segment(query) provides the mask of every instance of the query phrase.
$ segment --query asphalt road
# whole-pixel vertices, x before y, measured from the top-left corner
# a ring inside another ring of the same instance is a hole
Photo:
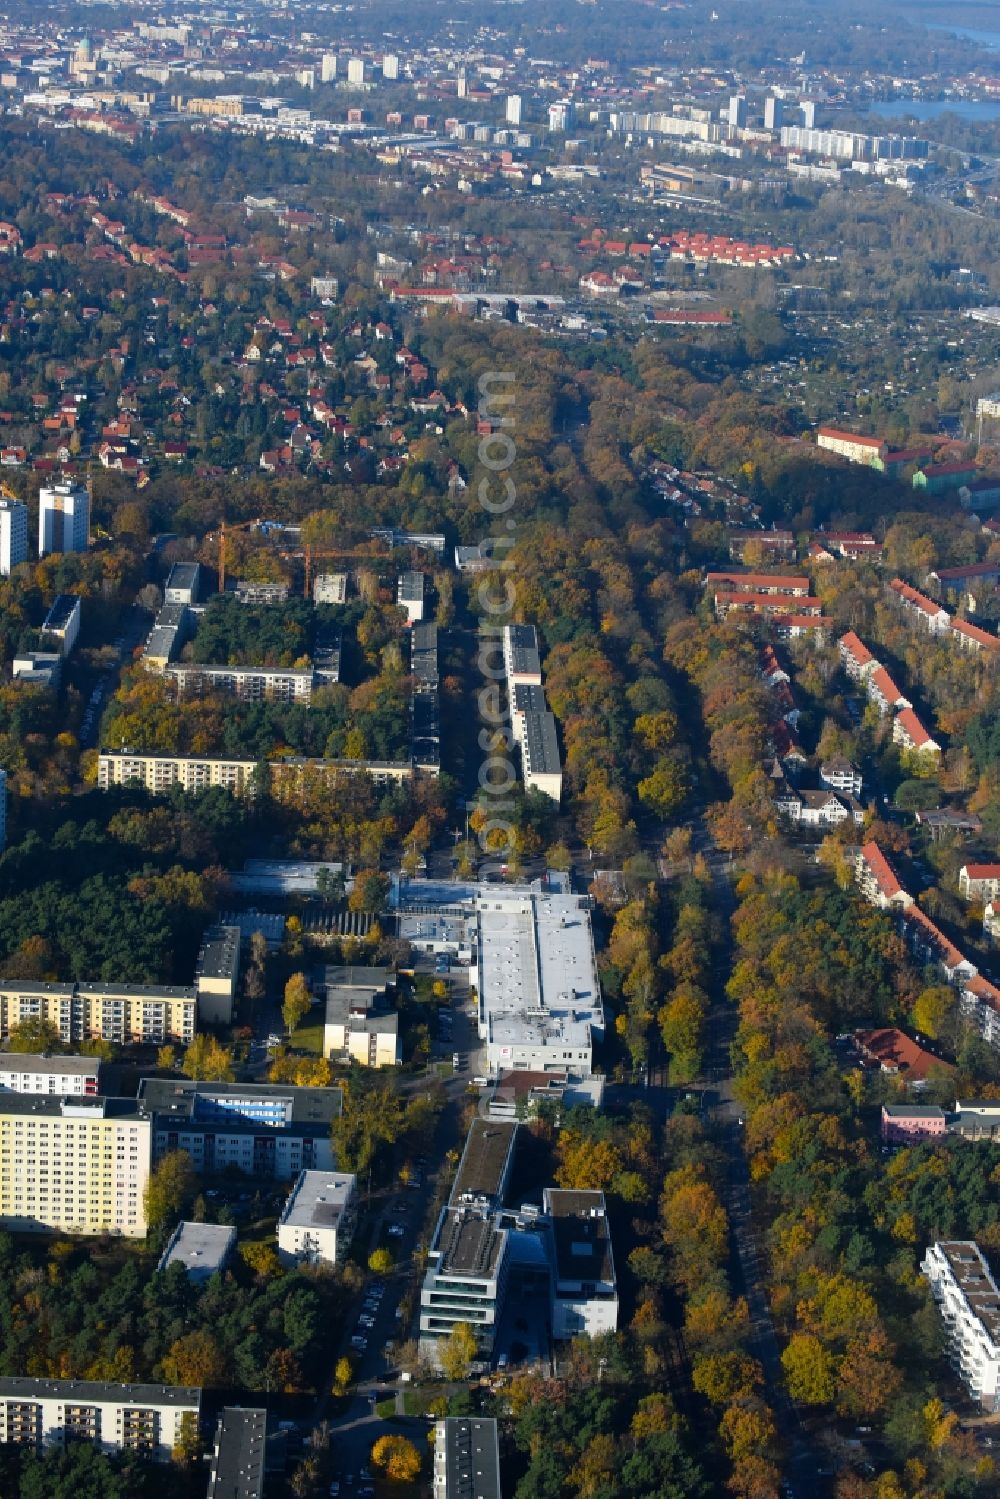
[[[116,690],[123,666],[131,663],[134,649],[145,640],[151,621],[149,613],[137,606],[133,606],[124,613],[121,632],[114,643],[118,654],[116,662],[100,676],[93,689],[84,710],[79,743],[83,749],[99,747],[98,740],[103,715]]]
[[[419,1187],[395,1186],[374,1198],[371,1213],[362,1226],[364,1259],[373,1247],[385,1242],[398,1262],[398,1268],[385,1277],[366,1276],[366,1285],[335,1346],[330,1349],[329,1374],[306,1428],[326,1419],[330,1433],[332,1470],[341,1485],[343,1499],[358,1489],[360,1470],[367,1465],[373,1441],[389,1432],[402,1432],[421,1445],[427,1426],[426,1419],[397,1415],[389,1421],[376,1416],[375,1402],[400,1396],[407,1386],[399,1381],[398,1372],[386,1350],[386,1343],[405,1341],[414,1335],[416,1327],[396,1316],[412,1279],[411,1252],[426,1242],[433,1228],[432,1211],[439,1175],[448,1152],[462,1148],[462,1116],[469,1096],[468,1085],[481,1068],[481,1050],[475,1021],[464,1005],[454,1002],[451,1035],[435,1038],[431,1066],[446,1061],[449,1070],[443,1078],[447,1101]],[[356,1374],[350,1398],[333,1408],[330,1394],[336,1362],[344,1355],[350,1358]],[[427,1075],[402,1079],[402,1092],[415,1093],[426,1087]],[[375,1286],[382,1288],[377,1307],[365,1313],[364,1301]],[[363,1352],[351,1347],[351,1337],[363,1336],[368,1344]],[[455,986],[455,999],[468,999],[468,991]],[[454,1052],[460,1055],[461,1065],[457,1071],[450,1066]],[[372,1316],[372,1328],[359,1325],[361,1315]]]
[[[741,1109],[734,1096],[730,1049],[737,1027],[736,1011],[722,991],[729,965],[728,949],[717,955],[706,1067],[712,1101],[709,1110],[719,1144],[725,1154],[727,1170],[723,1199],[730,1222],[733,1262],[748,1304],[751,1329],[751,1350],[763,1368],[766,1400],[772,1410],[787,1454],[784,1465],[787,1499],[801,1499],[824,1492],[819,1470],[824,1465],[822,1457],[814,1451],[784,1388],[779,1345],[767,1298],[766,1263],[753,1217],[748,1164],[744,1150]],[[729,924],[736,904],[726,865],[714,852],[714,843],[703,817],[695,823],[694,848],[706,854],[712,875],[715,907]]]

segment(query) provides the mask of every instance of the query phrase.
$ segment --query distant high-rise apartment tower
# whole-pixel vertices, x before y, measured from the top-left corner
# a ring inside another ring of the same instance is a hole
[[[764,118],[765,129],[774,130],[780,129],[783,123],[784,107],[782,98],[770,96],[765,99]]]
[[[522,96],[514,94],[507,97],[506,104],[506,122],[513,125],[520,125],[522,118]]]
[[[324,53],[321,59],[321,83],[327,83],[335,81],[337,77],[338,65],[338,59],[336,53]]]
[[[802,119],[802,124],[805,128],[812,129],[816,127],[816,102],[812,100],[800,100],[800,107]]]
[[[457,97],[463,99],[467,97],[467,78],[465,72],[463,71],[459,73],[457,80]]]
[[[743,128],[747,125],[748,114],[746,97],[742,95],[735,95],[730,97],[729,106],[729,122],[731,126]]]
[[[315,85],[315,70],[312,68],[304,68],[297,71],[296,78],[300,87],[307,89],[312,89]]]
[[[13,568],[26,561],[28,553],[28,515],[27,508],[22,502],[0,497],[0,575],[9,576]]]
[[[392,81],[399,79],[399,57],[393,54],[384,54],[382,61],[382,71],[384,79]]]
[[[348,83],[352,85],[359,86],[363,85],[365,81],[365,63],[363,59],[353,58],[349,60],[347,73]]]
[[[89,542],[90,512],[90,496],[86,488],[68,481],[41,488],[39,502],[39,524],[38,549],[40,558],[52,553],[78,552],[87,550]]]
[[[572,118],[572,104],[568,101],[559,101],[549,106],[548,111],[548,127],[551,132],[564,132],[569,128]]]

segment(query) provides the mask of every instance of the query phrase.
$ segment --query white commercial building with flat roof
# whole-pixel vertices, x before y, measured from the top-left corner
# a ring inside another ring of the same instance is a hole
[[[920,1268],[929,1281],[932,1294],[945,1326],[949,1358],[962,1382],[985,1412],[1000,1412],[1000,1292],[977,1244],[972,1241],[941,1241],[929,1246]]]
[[[302,1170],[282,1212],[277,1229],[278,1255],[284,1265],[302,1262],[336,1264],[343,1260],[353,1235],[357,1213],[356,1177],[352,1174],[314,1170]]]
[[[184,1266],[189,1280],[200,1285],[223,1270],[235,1246],[237,1236],[235,1226],[181,1220],[175,1229],[157,1266],[163,1272],[175,1263]]]
[[[593,1063],[593,1043],[604,1035],[604,1017],[589,910],[584,897],[484,886],[476,899],[478,1021],[480,1038],[486,1045],[488,1071],[493,1075],[505,1070],[559,1071],[590,1075]]]

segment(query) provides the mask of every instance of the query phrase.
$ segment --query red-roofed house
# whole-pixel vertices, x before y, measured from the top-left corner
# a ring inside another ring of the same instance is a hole
[[[838,643],[839,655],[846,674],[852,679],[857,681],[865,678],[878,667],[879,663],[855,632],[849,631],[840,638]]]
[[[905,697],[883,666],[879,665],[866,676],[866,686],[869,699],[875,703],[881,717],[897,709],[909,709],[913,706]]]
[[[938,603],[915,589],[899,578],[894,578],[888,585],[890,590],[902,605],[934,634],[946,632],[950,628],[951,618],[947,611]]]
[[[882,543],[878,542],[870,533],[844,532],[824,532],[821,538],[828,549],[844,558],[855,560],[862,557],[880,557],[883,549]]]
[[[902,930],[905,939],[917,958],[925,965],[935,964],[940,968],[945,979],[950,983],[963,983],[975,978],[977,969],[943,933],[918,905],[914,903],[905,910],[902,919]]]
[[[959,872],[959,890],[967,901],[985,902],[995,900],[1000,894],[1000,863],[972,863],[962,866]]]
[[[933,1067],[950,1073],[954,1069],[930,1052],[925,1050],[903,1032],[895,1028],[881,1028],[875,1030],[855,1033],[855,1041],[865,1061],[885,1073],[902,1076],[907,1083],[918,1086],[925,1084]]]
[[[929,734],[911,707],[907,707],[897,713],[893,726],[892,740],[906,751],[925,756],[939,757],[941,753],[941,746]]]
[[[888,859],[874,840],[861,847],[856,861],[855,876],[860,891],[866,900],[884,910],[889,909],[905,910],[913,904],[913,899],[902,886]]]
[[[977,654],[985,650],[994,653],[1000,650],[1000,638],[966,620],[954,618],[949,622],[952,639],[964,649]]]
[[[769,614],[787,614],[789,600],[771,592],[755,591],[741,592],[725,590],[715,593],[714,600],[715,613],[721,617],[733,610],[745,612]],[[809,615],[821,616],[822,606],[819,600],[795,599],[799,619]]]
[[[831,427],[820,427],[817,432],[817,447],[835,453],[851,462],[877,467],[885,457],[888,450],[885,442],[878,438],[862,436]]]
[[[963,985],[960,994],[960,1010],[977,1028],[987,1044],[1000,1050],[1000,989],[981,975],[977,975]]]
[[[737,591],[748,591],[763,594],[776,594],[804,598],[809,596],[810,583],[808,577],[735,571],[731,572],[708,572],[704,586]]]

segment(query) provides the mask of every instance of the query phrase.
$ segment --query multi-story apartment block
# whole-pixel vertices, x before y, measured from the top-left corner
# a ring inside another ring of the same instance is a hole
[[[817,447],[835,453],[851,462],[876,467],[885,459],[888,447],[884,440],[856,434],[830,427],[820,427],[817,432]],[[786,131],[782,131],[783,139]]]
[[[76,1095],[95,1096],[99,1093],[100,1062],[94,1057],[66,1055],[38,1055],[11,1053],[0,1056],[0,1089],[17,1093],[64,1097]]]
[[[471,1417],[451,1417],[437,1421],[434,1440],[433,1499],[501,1499],[497,1421],[491,1418]]]
[[[951,623],[951,615],[938,603],[898,578],[890,580],[888,587],[893,596],[906,611],[932,634],[940,634],[949,631]]]
[[[906,707],[899,711],[894,719],[892,737],[893,742],[901,747],[905,752],[935,760],[941,756],[941,745],[934,740],[911,707]]]
[[[41,632],[48,647],[56,649],[61,656],[67,656],[72,652],[79,634],[81,619],[81,601],[78,596],[67,594],[59,594],[55,599],[41,627]]]
[[[508,688],[511,692],[517,685],[528,684],[541,685],[541,672],[537,633],[533,625],[516,624],[506,626],[503,633],[503,657]]]
[[[98,784],[101,789],[135,783],[154,793],[164,793],[176,785],[188,793],[212,786],[221,786],[236,795],[245,795],[251,789],[257,767],[257,761],[138,752],[126,749],[121,751],[101,751],[98,764]]]
[[[744,571],[718,571],[707,573],[704,586],[719,595],[727,591],[755,595],[773,595],[787,599],[807,599],[810,591],[810,581],[808,577],[796,575],[785,575]],[[797,609],[804,606],[794,605]]]
[[[234,796],[252,795],[256,789],[260,766],[257,760],[233,760],[214,757],[171,755],[127,749],[121,751],[101,750],[98,759],[98,785],[102,790],[113,786],[135,784],[160,795],[177,786],[188,793],[211,786],[220,786],[231,791]],[[267,771],[275,790],[293,790],[305,779],[334,779],[342,775],[367,774],[377,785],[400,784],[411,779],[415,770],[412,761],[359,761],[292,758],[270,762]]]
[[[555,717],[550,711],[530,712],[523,715],[523,731],[521,742],[523,779],[526,789],[534,788],[558,803],[561,799],[562,783],[562,771]]]
[[[352,1060],[366,1067],[376,1068],[397,1066],[401,1060],[397,1003],[389,969],[348,966],[332,966],[320,970],[318,986],[325,994],[323,1055],[327,1057]]]
[[[333,1265],[343,1260],[351,1241],[357,1216],[356,1178],[353,1174],[307,1170],[300,1174],[280,1216],[277,1229],[278,1254],[283,1263],[325,1263]]]
[[[46,1021],[56,1028],[64,1044],[100,1038],[118,1044],[159,1043],[171,1040],[189,1044],[196,1032],[197,996],[196,988],[78,983],[49,983],[0,978],[0,1037],[7,1039],[13,1026],[27,1019]]]
[[[201,1390],[196,1388],[152,1385],[117,1385],[103,1382],[16,1377],[0,1377],[0,1443],[29,1446],[37,1452],[64,1446],[73,1440],[89,1440],[105,1453],[129,1451],[148,1459],[167,1462],[178,1445],[197,1430],[200,1414]]]
[[[263,1408],[225,1407],[219,1416],[212,1455],[207,1499],[262,1499],[264,1490],[266,1445],[267,1411]]]
[[[27,560],[28,550],[28,508],[19,501],[2,496],[0,500],[0,575],[9,576],[13,569]]]
[[[928,1281],[945,1328],[950,1360],[960,1379],[983,1410],[992,1413],[1000,1411],[1000,1292],[977,1244],[972,1241],[944,1241],[935,1243],[927,1249],[921,1268]]]
[[[14,1231],[89,1235],[108,1234],[144,1238],[147,1229],[143,1198],[151,1163],[151,1124],[132,1100],[98,1097],[55,1098],[0,1092],[0,1225]]]
[[[278,701],[310,704],[315,683],[315,674],[312,668],[253,667],[190,663],[166,666],[165,675],[175,683],[179,696],[198,695],[213,691],[230,693],[242,701]]]
[[[963,1016],[975,1026],[986,1044],[1000,1051],[1000,988],[979,973],[965,981],[960,990],[960,1009]]]
[[[835,756],[821,764],[819,774],[821,784],[833,790],[855,796],[860,796],[863,784],[863,779],[861,770],[845,757]]]
[[[39,558],[52,553],[62,553],[86,551],[89,544],[90,514],[90,495],[85,487],[65,481],[40,489],[38,546]]]
[[[238,926],[216,925],[206,930],[198,957],[195,976],[198,1016],[200,1023],[216,1025],[227,1025],[231,1023],[234,1011],[239,974],[241,943],[241,932]]]
[[[838,641],[838,649],[842,665],[848,676],[854,680],[862,680],[878,667],[879,663],[855,632],[849,631]]]
[[[912,704],[905,697],[886,669],[880,665],[876,666],[864,679],[868,698],[875,706],[881,718],[891,712],[911,708]]]
[[[959,872],[959,889],[965,900],[985,903],[995,901],[1000,894],[1000,863],[971,863],[962,866]]]
[[[875,841],[871,841],[862,847],[858,855],[855,870],[855,877],[861,893],[866,900],[882,909],[892,909],[905,910],[913,903],[910,895],[902,886],[888,859]]]
[[[178,562],[173,565],[167,579],[164,592],[164,603],[189,606],[198,603],[201,584],[201,569],[199,564]]]
[[[231,1084],[145,1078],[140,1083],[138,1101],[143,1115],[152,1118],[154,1163],[171,1150],[186,1150],[199,1174],[234,1168],[248,1176],[273,1180],[295,1180],[302,1170],[332,1171],[335,1166],[331,1142],[331,1125],[341,1110],[342,1096],[340,1089],[245,1083]]]

